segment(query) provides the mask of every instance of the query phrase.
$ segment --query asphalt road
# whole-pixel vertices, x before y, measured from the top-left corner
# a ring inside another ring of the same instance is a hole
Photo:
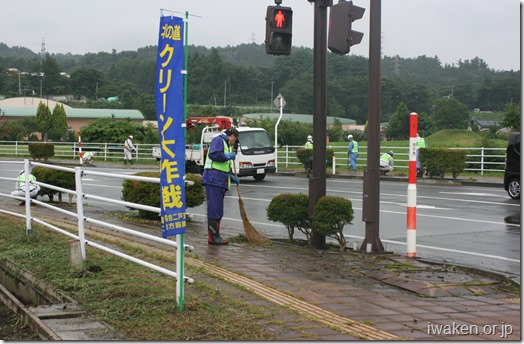
[[[510,199],[502,187],[429,185],[420,182],[417,186],[416,254],[418,258],[473,267],[504,274],[515,279],[520,279],[521,273],[520,254],[521,256],[520,202]],[[250,177],[242,178],[240,188],[250,222],[260,231],[273,238],[287,238],[287,229],[281,224],[267,220],[266,208],[273,197],[282,193],[301,193],[308,194],[308,180],[303,176],[291,176],[271,175],[261,182],[256,182]],[[380,204],[379,237],[387,250],[400,254],[406,254],[406,216],[407,182],[381,181],[380,190]],[[345,197],[352,201],[355,217],[352,224],[347,225],[344,230],[348,243],[351,248],[354,242],[361,243],[365,235],[365,224],[362,220],[362,179],[331,179],[327,179],[327,194]],[[107,177],[85,175],[83,179],[83,192],[120,200],[122,180]],[[236,188],[232,188],[226,196],[225,204],[226,212],[221,227],[226,236],[232,236],[243,232],[242,222],[240,218]],[[198,207],[187,209],[193,216],[194,221],[202,222],[206,221],[205,203]],[[88,209],[92,211],[99,207],[106,209],[127,210],[121,206],[90,200]],[[140,171],[136,169],[128,169],[122,168],[94,168],[95,171],[131,174]],[[15,165],[2,167],[0,177],[11,177],[17,174],[20,169]],[[0,181],[0,189],[4,192],[11,190],[14,182]],[[302,233],[295,233],[295,237],[300,237]]]

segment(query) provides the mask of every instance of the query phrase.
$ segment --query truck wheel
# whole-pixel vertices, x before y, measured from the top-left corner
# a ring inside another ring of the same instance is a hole
[[[265,178],[266,174],[265,173],[263,174],[257,174],[253,175],[253,178],[257,181],[261,181]]]

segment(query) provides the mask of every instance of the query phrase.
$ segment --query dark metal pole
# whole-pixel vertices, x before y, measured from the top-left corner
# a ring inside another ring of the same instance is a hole
[[[313,90],[313,102],[314,106],[313,121],[313,175],[309,182],[309,213],[312,217],[314,208],[317,202],[321,197],[326,195],[326,130],[327,102],[326,98],[327,90],[326,73],[327,75],[327,10],[330,0],[315,0],[314,19],[314,67]],[[312,244],[314,248],[321,249],[325,247],[326,240],[325,236],[318,234],[313,227]]]
[[[366,223],[365,232],[365,238],[359,251],[366,251],[368,243],[372,245],[372,252],[383,252],[384,248],[379,237],[379,226],[380,206],[379,202],[380,194],[380,177],[379,166],[380,144],[380,98],[381,94],[380,79],[381,47],[381,0],[370,0],[370,22],[369,67],[368,136],[367,169],[364,173],[363,198],[363,209],[362,220]]]

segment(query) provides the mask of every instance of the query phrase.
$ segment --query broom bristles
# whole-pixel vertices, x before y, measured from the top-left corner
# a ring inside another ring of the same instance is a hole
[[[264,236],[256,230],[247,217],[247,214],[242,200],[239,196],[239,204],[240,212],[247,240],[252,243],[259,244],[267,244],[271,243],[271,240]]]

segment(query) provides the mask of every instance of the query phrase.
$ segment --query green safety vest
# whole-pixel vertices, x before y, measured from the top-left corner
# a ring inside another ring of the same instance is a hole
[[[25,173],[19,175],[18,180],[19,180],[18,185],[19,183],[19,189],[21,189],[25,187]],[[29,177],[29,181],[31,182],[36,181],[36,177],[34,175],[30,174]]]
[[[389,165],[390,155],[388,153],[384,153],[380,156],[380,160],[387,162],[388,162]]]
[[[306,141],[305,148],[307,149],[311,149],[313,148],[313,144],[312,143],[308,141],[307,143]]]
[[[426,148],[426,143],[424,138],[418,138],[417,137],[416,142],[417,149],[422,148]]]
[[[352,153],[357,152],[358,154],[358,143],[357,141],[353,141]]]
[[[209,157],[209,153],[206,157],[205,163],[204,165],[204,169],[215,169],[224,172],[229,173],[231,168],[231,161],[229,160],[224,162],[220,162],[214,161],[210,158]],[[224,143],[224,154],[227,154],[231,152],[231,148],[225,141]]]

